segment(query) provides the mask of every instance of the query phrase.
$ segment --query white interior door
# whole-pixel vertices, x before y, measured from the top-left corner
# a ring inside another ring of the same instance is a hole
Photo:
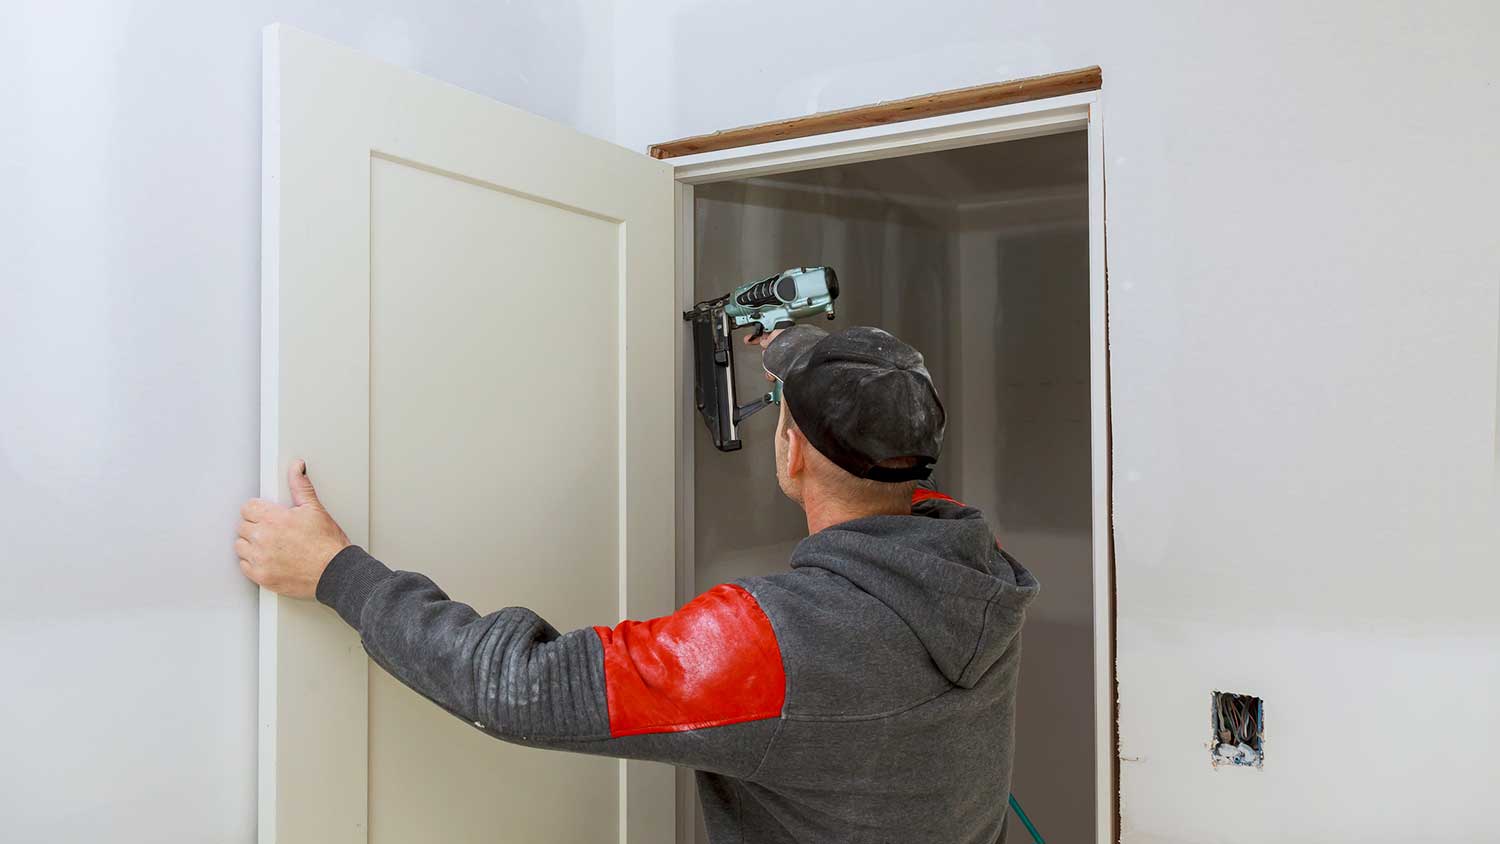
[[[265,35],[262,495],[286,501],[283,471],[294,457],[305,457],[323,500],[355,541],[392,566],[426,572],[452,596],[483,611],[528,605],[561,630],[666,614],[673,609],[674,358],[673,185],[670,167],[531,115],[285,27],[272,26]],[[488,739],[371,667],[356,637],[328,608],[261,594],[260,833],[262,842],[658,842],[672,840],[672,775],[667,767],[527,749]]]

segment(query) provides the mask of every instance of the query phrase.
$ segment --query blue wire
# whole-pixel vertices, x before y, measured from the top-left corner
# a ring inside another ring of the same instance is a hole
[[[1009,804],[1011,808],[1024,825],[1032,837],[1035,844],[1045,844],[1044,839],[1026,814],[1017,800],[1013,793],[1009,795]]]

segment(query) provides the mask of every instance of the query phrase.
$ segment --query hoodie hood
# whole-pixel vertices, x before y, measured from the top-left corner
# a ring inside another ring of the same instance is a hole
[[[825,529],[799,542],[791,557],[791,568],[816,567],[838,574],[890,607],[913,631],[947,679],[960,687],[973,688],[985,673],[1007,651],[1023,626],[1026,608],[1039,591],[1038,580],[1017,561],[1001,549],[979,511],[945,499],[917,504],[910,516],[877,516],[862,518]]]

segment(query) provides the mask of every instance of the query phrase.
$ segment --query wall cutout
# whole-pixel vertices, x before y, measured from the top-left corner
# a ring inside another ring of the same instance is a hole
[[[1261,768],[1264,757],[1264,725],[1263,700],[1254,696],[1215,691],[1212,695],[1211,723],[1212,731],[1210,743],[1212,765],[1216,768],[1226,765]]]

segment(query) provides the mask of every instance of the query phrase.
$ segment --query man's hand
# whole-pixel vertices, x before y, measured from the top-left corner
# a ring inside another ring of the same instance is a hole
[[[298,460],[289,469],[289,483],[293,504],[291,508],[261,499],[252,499],[243,506],[235,547],[242,573],[252,581],[281,595],[299,598],[312,598],[324,570],[333,557],[350,544],[346,535],[321,504],[307,475],[305,462]]]
[[[763,333],[758,336],[751,334],[746,334],[744,340],[747,345],[758,345],[765,349],[779,335],[786,329],[779,328],[771,331]]]
[[[786,329],[775,329],[769,332],[763,333],[758,336],[751,334],[746,334],[744,342],[748,345],[759,345],[763,350],[768,347],[773,340]],[[769,372],[763,372],[767,381],[776,381],[775,377]]]

